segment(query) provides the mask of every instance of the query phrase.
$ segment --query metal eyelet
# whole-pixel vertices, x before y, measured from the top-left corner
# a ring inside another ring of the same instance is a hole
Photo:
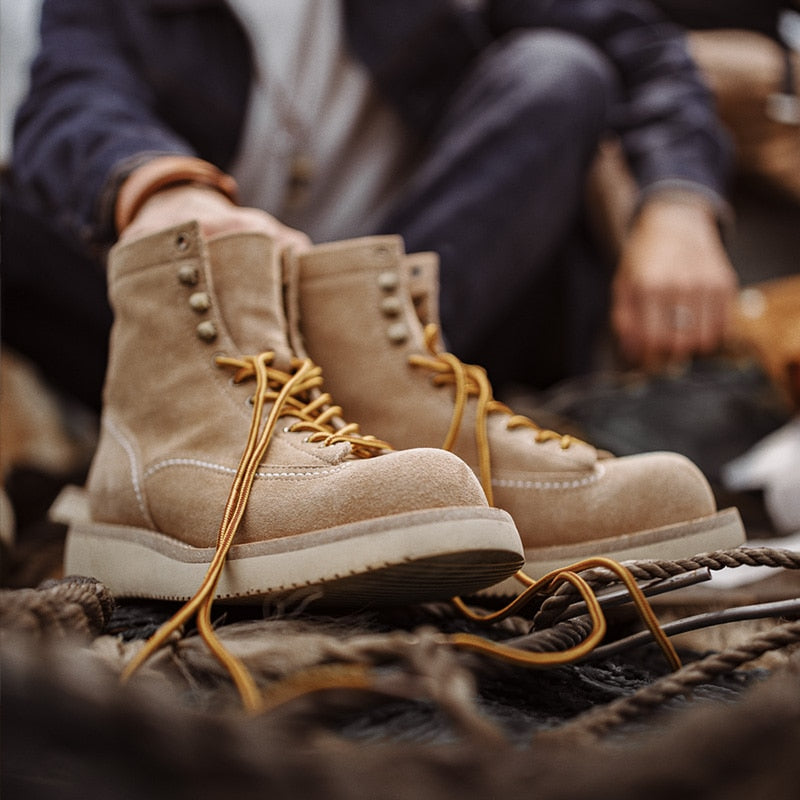
[[[200,313],[207,311],[211,306],[211,299],[208,293],[204,291],[199,292],[194,292],[189,298],[189,304],[192,309],[197,312]]]
[[[378,274],[378,286],[385,292],[391,292],[397,289],[399,284],[399,277],[396,271],[385,271]]]
[[[181,233],[176,236],[175,245],[178,250],[182,252],[186,251],[190,245],[190,240],[189,236],[185,233]]]
[[[400,299],[395,295],[390,295],[381,299],[380,308],[384,316],[391,317],[396,317],[402,312],[402,304]]]
[[[188,286],[195,286],[199,281],[199,273],[197,268],[189,265],[182,265],[178,272],[178,278],[181,283]]]
[[[214,341],[217,337],[218,333],[217,328],[214,322],[210,320],[204,320],[197,325],[196,330],[197,337],[202,340],[209,343]]]
[[[406,324],[402,322],[398,322],[389,326],[386,331],[388,340],[394,344],[403,344],[409,339],[409,330]]]

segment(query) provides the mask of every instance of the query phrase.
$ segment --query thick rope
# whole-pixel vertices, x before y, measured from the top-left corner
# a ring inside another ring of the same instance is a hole
[[[358,636],[347,641],[328,640],[322,670],[309,669],[296,685],[278,680],[280,688],[271,698],[267,689],[266,708],[281,704],[289,698],[320,690],[353,688],[401,696],[427,697],[444,710],[463,730],[489,738],[497,738],[493,726],[479,715],[473,683],[475,674],[489,674],[498,669],[497,655],[484,651],[478,657],[471,646],[472,656],[457,652],[466,646],[465,637],[433,631],[428,635]],[[567,726],[567,731],[599,736],[626,722],[633,721],[674,698],[765,653],[800,642],[800,621],[784,624],[758,636],[749,643],[695,662],[616,702],[595,709]],[[37,589],[0,590],[0,627],[37,633],[74,633],[96,637],[106,626],[114,604],[107,589],[92,579],[70,578],[59,581],[49,581]],[[742,548],[705,554],[678,561],[641,561],[628,564],[629,571],[639,579],[663,578],[701,568],[718,569],[743,565],[800,568],[800,554],[767,548]],[[584,616],[553,623],[548,629],[531,631],[530,621],[515,617],[502,620],[498,626],[507,633],[524,634],[513,646],[530,653],[564,652],[584,641],[592,629],[592,621]],[[613,582],[617,577],[603,568],[592,568],[581,573],[587,581],[597,585]],[[560,613],[577,592],[561,592],[547,599]],[[444,604],[430,604],[431,616],[456,618],[452,610]],[[400,661],[407,668],[392,670],[392,675],[373,669],[377,665]]]
[[[513,642],[515,647],[533,652],[560,651],[575,647],[577,643],[585,639],[591,629],[591,621],[585,616],[559,622],[549,629],[534,632],[518,638]]]
[[[475,636],[464,634],[451,637],[453,644],[527,666],[552,666],[568,663],[586,655],[599,645],[606,632],[606,621],[599,601],[594,590],[579,573],[596,568],[603,568],[616,576],[625,587],[642,620],[658,643],[671,666],[676,669],[682,665],[671,643],[661,630],[659,623],[647,599],[627,568],[611,559],[603,557],[593,557],[551,572],[535,580],[520,571],[516,577],[526,584],[526,589],[508,605],[498,611],[481,614],[472,610],[459,598],[451,599],[455,606],[469,619],[486,623],[504,618],[530,601],[539,594],[547,594],[555,590],[560,583],[567,582],[579,593],[593,622],[592,631],[585,640],[562,653],[544,653],[523,655],[512,647],[480,641]]]
[[[501,661],[533,666],[553,666],[574,661],[592,650],[592,631],[597,629],[598,620],[580,616],[573,619],[555,621],[546,629],[532,630],[531,622],[520,617],[501,618],[493,629],[516,637],[499,644],[471,634],[438,634],[438,645],[446,651],[465,650],[471,652],[470,667],[475,673],[490,674],[500,668]],[[314,666],[314,661],[262,677],[275,691],[266,703],[267,707],[306,693],[337,688],[359,688],[379,692],[372,669],[377,665],[400,661],[408,663],[414,653],[410,642],[417,641],[415,636],[378,637],[367,635],[346,639],[338,643],[326,641],[323,653],[317,653],[316,664],[327,665],[322,672]],[[734,566],[745,563],[776,566],[798,566],[800,559],[796,554],[758,548],[750,550],[722,551],[676,562],[635,562],[629,566],[630,572],[642,579],[669,577],[681,572],[691,572],[703,567]],[[458,611],[454,606],[430,603],[428,622],[439,619],[440,623],[456,623]],[[594,567],[581,572],[599,586],[617,579],[610,569]],[[558,613],[571,598],[564,593]],[[535,654],[553,654],[548,658],[533,657]],[[352,670],[355,663],[360,669]]]
[[[93,579],[81,577],[69,577],[64,579],[46,581],[37,588],[9,589],[0,590],[0,630],[11,630],[34,635],[77,635],[88,638],[99,635],[105,627],[115,606],[110,593],[104,585]]]
[[[621,725],[641,718],[674,698],[688,693],[696,686],[710,682],[718,676],[731,672],[741,665],[754,660],[767,652],[781,649],[800,642],[800,619],[778,625],[767,632],[757,634],[744,644],[709,656],[661,678],[630,696],[612,702],[605,706],[593,709],[562,728],[557,735],[574,736],[589,735],[600,738]]]
[[[800,553],[782,549],[743,546],[738,548],[715,551],[696,555],[691,558],[675,560],[641,560],[625,562],[625,566],[637,581],[666,578],[704,568],[714,571],[742,566],[762,566],[789,569],[800,569]],[[539,629],[551,627],[567,607],[575,600],[577,593],[570,585],[562,585],[558,590],[545,600],[534,618],[533,627]],[[617,576],[604,569],[592,569],[582,573],[584,579],[594,590],[617,581]]]

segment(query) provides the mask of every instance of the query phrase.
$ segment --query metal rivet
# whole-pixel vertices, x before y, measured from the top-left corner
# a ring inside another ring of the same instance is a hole
[[[180,233],[176,238],[176,246],[179,251],[185,251],[189,248],[190,244],[190,240],[188,235],[184,233]]]
[[[405,323],[399,322],[391,325],[387,328],[387,336],[390,341],[395,344],[401,344],[408,340],[409,331]]]
[[[193,286],[197,284],[199,280],[199,273],[197,268],[188,265],[184,265],[180,267],[178,274],[179,281],[183,284]]]
[[[189,299],[189,304],[192,309],[197,312],[206,312],[211,306],[211,299],[207,292],[194,292]]]
[[[209,342],[214,341],[218,334],[216,326],[211,320],[205,320],[197,325],[196,332],[198,337],[204,341]]]
[[[391,317],[398,316],[402,310],[402,304],[399,298],[395,295],[391,295],[383,298],[380,304],[380,308],[383,314]]]
[[[378,279],[378,284],[381,289],[385,291],[393,291],[399,286],[399,277],[397,273],[393,271],[379,272]]]

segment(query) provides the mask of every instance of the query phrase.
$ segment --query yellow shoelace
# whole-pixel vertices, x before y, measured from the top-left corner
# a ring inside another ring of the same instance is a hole
[[[494,398],[491,384],[483,367],[465,364],[453,354],[442,351],[439,347],[439,329],[436,323],[428,323],[424,330],[425,343],[430,355],[411,354],[408,362],[414,366],[425,368],[437,373],[433,379],[436,385],[453,385],[455,390],[454,407],[449,429],[441,447],[446,450],[452,450],[462,426],[467,400],[471,397],[477,397],[475,429],[475,439],[478,452],[480,480],[489,504],[494,506],[491,473],[491,454],[488,435],[488,414],[493,413],[503,413],[510,416],[506,426],[510,429],[522,427],[531,428],[535,433],[534,441],[540,444],[551,440],[558,440],[562,449],[566,449],[579,440],[571,436],[542,428],[527,417],[514,413],[508,406]]]
[[[526,585],[526,589],[505,607],[495,612],[483,614],[474,613],[459,597],[451,599],[465,617],[474,621],[489,623],[505,618],[528,603],[534,595],[542,592],[551,593],[559,583],[568,582],[575,586],[585,603],[593,626],[590,636],[566,651],[539,653],[530,653],[507,647],[470,634],[455,634],[451,637],[455,645],[491,655],[506,661],[532,667],[546,667],[570,663],[587,655],[598,645],[605,635],[607,627],[601,606],[591,587],[579,573],[590,568],[602,567],[616,574],[626,588],[642,620],[649,630],[673,669],[679,669],[682,663],[672,644],[660,626],[649,602],[628,569],[623,565],[609,558],[599,556],[586,559],[569,566],[554,570],[535,581],[521,570],[514,576],[517,580]]]
[[[602,566],[614,572],[625,585],[639,614],[674,669],[680,668],[680,661],[671,643],[662,630],[649,603],[628,570],[618,562],[597,556],[549,573],[536,582],[521,570],[514,577],[528,587],[507,606],[494,614],[476,615],[458,598],[453,598],[453,602],[465,616],[474,621],[490,622],[499,620],[527,604],[532,596],[544,590],[550,591],[561,582],[569,582],[577,588],[586,605],[594,627],[590,636],[570,650],[554,653],[526,653],[514,648],[508,648],[471,634],[457,634],[449,638],[452,644],[526,666],[549,666],[569,663],[586,655],[601,641],[606,631],[605,619],[600,606],[590,587],[578,573],[591,567]],[[491,455],[488,434],[488,414],[503,413],[509,416],[508,429],[524,427],[534,430],[536,443],[558,440],[562,449],[568,449],[573,442],[581,442],[577,438],[540,427],[527,417],[515,413],[505,404],[494,399],[491,385],[485,370],[481,366],[463,364],[454,354],[440,351],[438,324],[430,323],[424,327],[424,339],[430,356],[411,354],[409,364],[435,371],[434,383],[438,385],[452,384],[455,389],[454,408],[449,429],[442,447],[451,450],[461,429],[467,402],[470,397],[477,397],[475,432],[481,483],[490,505],[494,506],[491,476]]]
[[[330,395],[321,392],[322,370],[307,359],[293,361],[291,374],[269,366],[275,354],[267,352],[254,356],[217,358],[218,365],[235,369],[234,382],[256,378],[252,420],[246,446],[231,487],[219,529],[214,557],[196,594],[150,638],[123,671],[122,680],[126,681],[176,632],[195,616],[199,636],[231,676],[246,709],[254,713],[309,692],[327,689],[350,688],[370,689],[373,684],[367,667],[354,665],[313,670],[278,683],[270,692],[267,701],[245,665],[224,647],[214,631],[211,613],[215,592],[226,558],[243,517],[257,470],[265,454],[279,418],[288,416],[297,419],[287,430],[308,433],[308,440],[326,445],[348,442],[357,457],[368,457],[392,447],[377,438],[360,434],[357,424],[340,422],[341,408],[330,404]],[[503,610],[481,615],[470,610],[458,597],[452,601],[468,619],[491,624],[525,605],[536,593],[550,593],[561,582],[574,584],[585,603],[594,628],[584,641],[562,652],[533,653],[497,643],[473,634],[461,633],[444,635],[441,643],[527,667],[549,667],[573,662],[590,653],[604,637],[607,627],[603,611],[591,587],[577,572],[592,567],[607,567],[625,583],[640,614],[674,668],[681,666],[677,654],[658,624],[649,603],[628,571],[621,565],[607,558],[593,558],[551,573],[536,581],[521,572],[515,577],[528,587]],[[460,427],[467,398],[477,393],[479,402],[477,438],[485,444],[487,475],[489,467],[486,416],[498,410],[511,414],[509,426],[528,425],[537,431],[537,440],[562,439],[562,447],[568,447],[571,439],[540,428],[526,418],[515,415],[503,404],[493,400],[488,379],[481,368],[464,365],[452,355],[435,353],[436,326],[427,326],[425,339],[435,358],[415,357],[415,363],[436,370],[436,382],[456,384],[456,407],[448,438],[451,446]],[[273,403],[265,419],[265,404]]]
[[[592,627],[588,635],[575,646],[559,651],[534,652],[496,642],[472,633],[442,634],[439,639],[441,646],[474,652],[482,656],[526,668],[547,669],[576,662],[588,655],[601,643],[607,631],[607,623],[600,602],[591,586],[579,573],[588,569],[602,567],[614,573],[626,587],[641,618],[652,634],[673,671],[681,667],[681,661],[671,642],[660,626],[649,602],[625,565],[604,557],[594,557],[551,572],[536,581],[521,572],[516,577],[528,587],[507,606],[495,612],[481,613],[473,611],[458,597],[451,600],[464,617],[475,622],[489,624],[505,618],[529,603],[536,596],[548,596],[562,583],[570,583],[575,587],[585,603]],[[270,687],[265,698],[265,710],[270,710],[304,695],[327,690],[355,689],[380,691],[380,680],[367,664],[343,664],[312,667],[278,681]]]
[[[217,538],[215,554],[198,591],[175,615],[161,626],[126,667],[122,675],[124,682],[166,642],[168,638],[195,615],[199,635],[214,655],[230,674],[247,710],[258,711],[262,704],[261,693],[244,664],[224,647],[214,632],[211,617],[211,608],[224,563],[244,514],[257,470],[266,452],[279,418],[287,416],[298,419],[287,430],[309,432],[308,440],[321,443],[325,446],[347,441],[357,457],[369,457],[377,452],[392,449],[390,445],[374,437],[361,435],[356,424],[343,424],[337,428],[334,424],[341,415],[341,407],[329,405],[331,397],[325,393],[317,393],[322,384],[321,369],[308,359],[296,359],[292,364],[293,372],[288,373],[270,366],[275,353],[265,352],[258,355],[235,358],[219,357],[218,365],[238,369],[233,380],[237,383],[252,378],[256,378],[256,391],[252,399],[253,411],[248,439],[227,500]],[[272,403],[269,413],[264,421],[266,403]]]

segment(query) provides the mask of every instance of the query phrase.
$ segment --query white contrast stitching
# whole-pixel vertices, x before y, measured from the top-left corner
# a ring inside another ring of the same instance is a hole
[[[605,473],[605,468],[598,464],[594,472],[589,476],[579,479],[567,481],[510,480],[506,479],[492,479],[492,484],[504,488],[535,489],[565,489],[578,488],[590,485],[597,482]]]
[[[190,466],[202,468],[230,475],[236,475],[236,469],[213,463],[196,459],[184,458],[174,458],[159,462],[149,467],[145,473],[146,478],[161,470],[173,466]],[[317,470],[301,471],[256,472],[256,477],[260,478],[283,477],[313,477],[332,474],[345,468],[346,464],[342,464],[336,467]]]
[[[144,519],[151,523],[152,521],[145,504],[141,488],[138,479],[138,463],[135,452],[120,429],[107,417],[104,417],[103,423],[113,437],[127,454],[129,461],[131,476],[131,480],[138,505]]]

